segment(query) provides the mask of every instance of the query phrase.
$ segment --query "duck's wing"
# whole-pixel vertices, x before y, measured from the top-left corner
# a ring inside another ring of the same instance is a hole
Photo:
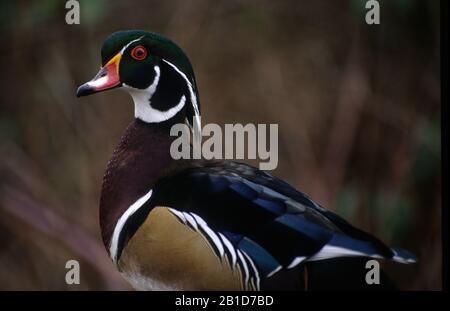
[[[270,277],[281,270],[291,269],[304,262],[343,257],[363,257],[391,259],[403,263],[415,262],[414,256],[404,251],[390,248],[373,236],[354,227],[340,217],[319,205],[283,181],[248,165],[231,162],[200,162],[162,179],[153,187],[151,196],[134,217],[130,217],[130,222],[124,235],[123,243],[130,238],[154,206],[165,206],[182,224],[199,233],[207,240],[219,259],[227,258],[227,262],[241,264],[241,269],[247,271],[247,278],[257,283],[263,278]]]

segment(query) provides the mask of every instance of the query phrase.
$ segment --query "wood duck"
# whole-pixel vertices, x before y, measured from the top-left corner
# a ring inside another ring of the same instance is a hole
[[[173,124],[188,122],[194,131],[200,130],[197,121],[200,116],[199,96],[192,66],[184,52],[172,41],[156,33],[134,30],[115,32],[107,38],[101,50],[102,68],[92,80],[80,86],[77,91],[78,97],[116,88],[121,88],[129,92],[134,102],[135,118],[125,131],[107,166],[104,176],[100,202],[100,223],[103,242],[112,260],[124,277],[138,290],[297,290],[327,288],[365,288],[366,263],[370,258],[387,259],[402,263],[415,262],[414,256],[403,250],[391,248],[373,236],[354,227],[337,215],[321,206],[282,180],[249,165],[231,161],[209,160],[176,160],[171,157],[170,147],[175,137],[169,134]],[[391,283],[382,275],[381,283]]]

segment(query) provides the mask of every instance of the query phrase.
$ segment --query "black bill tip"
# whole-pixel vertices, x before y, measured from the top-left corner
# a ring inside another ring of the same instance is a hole
[[[87,84],[83,84],[77,89],[76,96],[79,97],[86,96],[91,94],[95,92],[94,88],[90,86]]]

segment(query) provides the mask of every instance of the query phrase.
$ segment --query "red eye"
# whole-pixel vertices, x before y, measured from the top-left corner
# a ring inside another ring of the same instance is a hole
[[[144,60],[147,56],[147,51],[145,47],[141,45],[137,45],[139,46],[134,47],[132,51],[131,52],[131,56],[135,59],[139,61]]]

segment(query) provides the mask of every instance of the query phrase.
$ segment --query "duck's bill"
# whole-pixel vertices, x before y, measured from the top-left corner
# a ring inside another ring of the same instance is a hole
[[[119,67],[121,56],[120,52],[115,56],[103,67],[100,70],[94,78],[90,81],[80,86],[77,91],[76,94],[77,97],[85,96],[107,90],[122,86],[121,83],[119,73]]]

